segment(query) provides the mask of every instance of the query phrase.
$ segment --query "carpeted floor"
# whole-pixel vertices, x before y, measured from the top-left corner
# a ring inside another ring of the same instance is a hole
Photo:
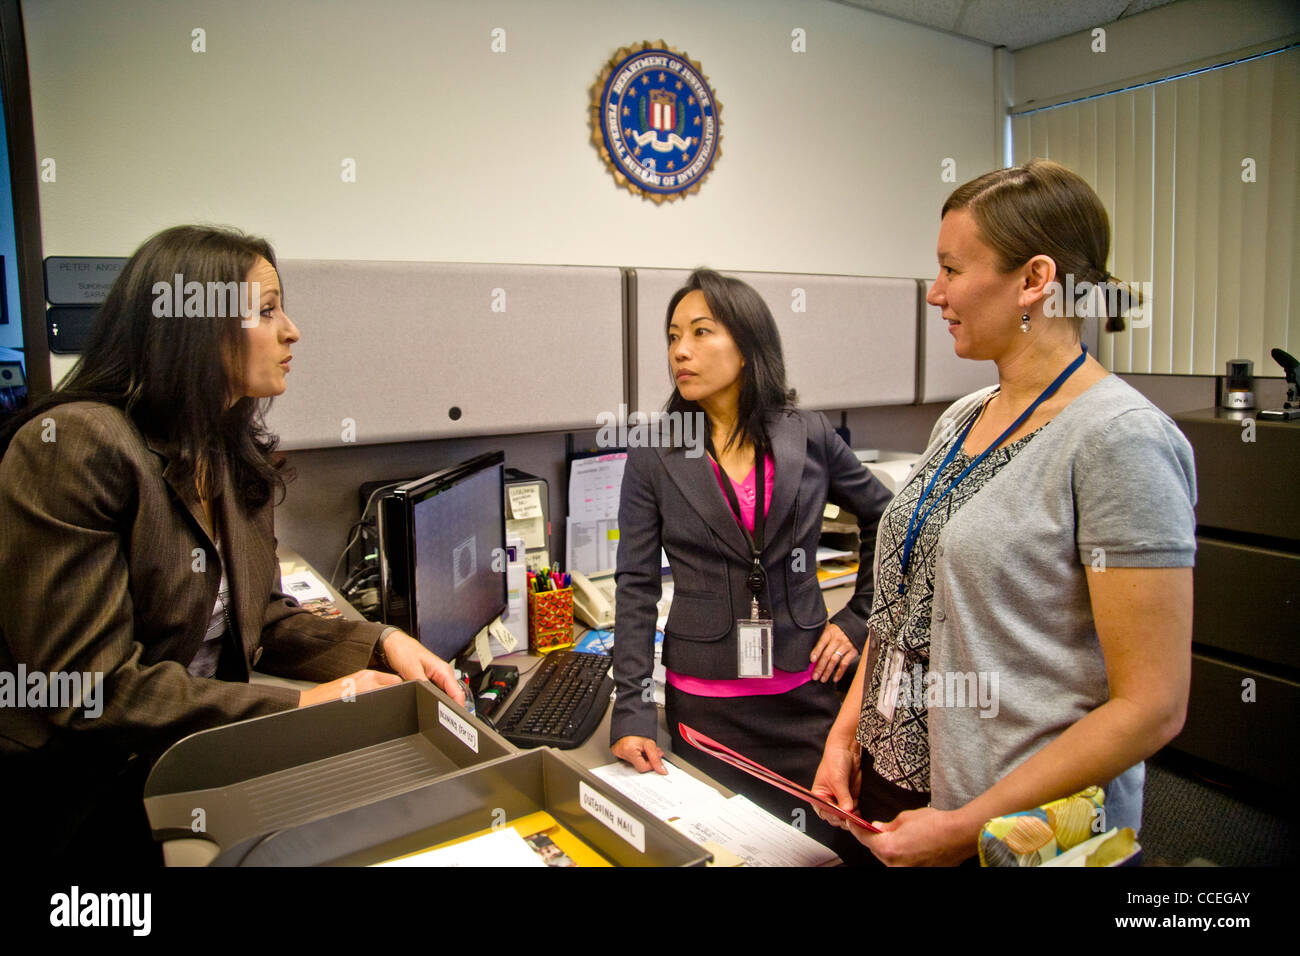
[[[1221,866],[1294,866],[1300,863],[1300,829],[1294,816],[1285,818],[1272,802],[1262,801],[1244,790],[1213,783],[1179,760],[1162,754],[1147,762],[1143,823],[1140,838],[1145,866],[1179,866],[1208,863]]]

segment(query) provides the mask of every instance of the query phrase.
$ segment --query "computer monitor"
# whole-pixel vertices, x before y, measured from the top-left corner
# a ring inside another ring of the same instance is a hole
[[[397,487],[380,501],[380,565],[383,620],[406,631],[440,657],[449,660],[461,653],[479,632],[507,608],[504,510],[504,453],[497,450]]]

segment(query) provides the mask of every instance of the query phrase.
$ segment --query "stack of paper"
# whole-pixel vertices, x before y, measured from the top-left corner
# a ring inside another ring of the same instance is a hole
[[[739,795],[726,799],[713,788],[665,760],[666,776],[651,772],[642,774],[622,761],[594,769],[593,773],[642,807],[714,853],[715,865],[784,866],[825,866],[839,862],[838,857],[823,845]]]
[[[852,583],[856,578],[859,562],[857,552],[833,549],[825,546],[819,546],[817,552],[817,573],[820,587],[824,589],[844,583]]]
[[[547,867],[547,863],[527,844],[522,836],[512,828],[505,827],[470,840],[393,859],[374,865],[389,867]]]
[[[566,570],[590,574],[615,568],[618,542],[618,510],[622,479],[626,461],[626,453],[614,453],[575,460],[571,463],[569,479],[569,507],[566,525]]]
[[[321,617],[329,619],[342,618],[342,612],[334,602],[329,591],[311,571],[305,570],[282,575],[281,591],[286,595],[295,598],[302,607]]]

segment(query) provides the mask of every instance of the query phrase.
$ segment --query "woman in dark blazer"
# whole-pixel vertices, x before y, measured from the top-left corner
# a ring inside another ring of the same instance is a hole
[[[0,430],[0,675],[34,674],[75,694],[32,696],[0,706],[0,762],[6,783],[0,790],[0,827],[10,848],[30,838],[40,859],[157,861],[142,813],[141,787],[151,761],[179,737],[216,725],[358,693],[400,679],[368,668],[386,664],[403,678],[431,678],[459,700],[461,696],[449,666],[400,631],[367,622],[325,621],[281,593],[273,527],[273,499],[285,484],[262,420],[263,400],[284,392],[297,329],[284,311],[274,255],[268,243],[230,231],[178,226],[149,239],[128,261],[100,310],[87,350],[63,387]],[[247,682],[252,668],[327,684],[304,691]],[[174,315],[173,282],[215,290]]]
[[[676,385],[667,414],[700,416],[694,434],[710,438],[708,455],[699,447],[640,447],[629,451],[620,499],[614,664],[617,693],[610,734],[613,753],[642,771],[662,771],[652,680],[656,607],[660,594],[660,548],[667,552],[675,590],[664,637],[663,662],[668,671],[666,709],[673,750],[720,781],[825,841],[848,845],[796,800],[684,745],[676,728],[681,721],[806,786],[812,783],[825,737],[840,705],[834,686],[861,654],[873,592],[872,572],[877,524],[891,495],[856,458],[820,413],[798,410],[786,381],[781,344],[773,317],[761,297],[745,283],[700,269],[669,302],[666,331],[669,365]],[[860,568],[852,601],[829,622],[816,574],[816,552],[827,501],[846,508],[858,518],[861,536]],[[738,620],[751,618],[757,540],[755,514],[761,484],[765,508],[757,584],[760,617],[772,620],[772,677],[740,678]],[[735,497],[724,492],[723,480],[731,482]]]

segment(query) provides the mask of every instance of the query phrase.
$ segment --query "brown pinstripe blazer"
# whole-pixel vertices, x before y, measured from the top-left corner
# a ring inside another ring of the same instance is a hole
[[[0,756],[34,752],[155,757],[175,740],[200,729],[296,707],[298,691],[246,683],[252,666],[269,673],[318,681],[334,679],[367,666],[383,624],[327,621],[310,614],[281,593],[271,504],[246,514],[229,489],[212,503],[221,539],[223,562],[207,529],[195,488],[175,481],[166,447],[146,439],[120,409],[79,401],[58,406],[18,430],[0,466],[0,671],[84,672],[102,673],[102,715],[87,719],[84,707],[0,707]],[[225,564],[231,592],[235,638],[223,646],[219,680],[194,678],[185,669],[203,640]]]

